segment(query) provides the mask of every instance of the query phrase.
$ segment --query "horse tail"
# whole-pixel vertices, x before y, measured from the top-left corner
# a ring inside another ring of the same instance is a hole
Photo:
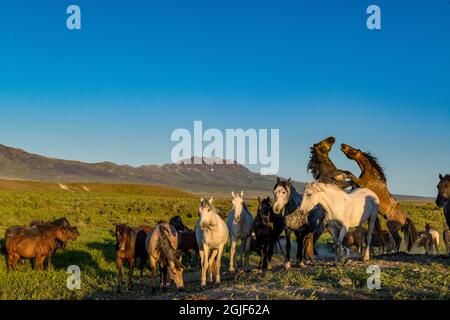
[[[160,224],[159,226],[159,230],[161,235],[161,237],[159,237],[158,246],[162,260],[166,265],[170,261],[172,261],[175,265],[177,269],[181,269],[182,265],[180,261],[178,260],[177,255],[177,250],[173,247],[168,235],[169,231],[167,229],[164,225]]]
[[[418,237],[418,232],[414,224],[410,218],[408,217],[407,216],[405,224],[402,228],[402,231],[408,236],[407,243],[407,249],[409,253],[413,247],[414,243],[417,241]]]

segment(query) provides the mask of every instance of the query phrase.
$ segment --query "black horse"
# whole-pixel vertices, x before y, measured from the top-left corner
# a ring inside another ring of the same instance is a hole
[[[259,268],[264,270],[271,269],[271,260],[275,245],[284,229],[283,219],[281,215],[274,213],[270,197],[262,200],[258,196],[258,210],[254,222],[253,230],[256,236],[256,246],[259,250],[260,258]]]
[[[448,226],[450,229],[450,203],[449,199],[450,195],[450,175],[448,174],[443,177],[440,173],[439,177],[440,181],[438,185],[438,194],[436,200],[436,204],[439,208],[443,208],[444,214]],[[450,254],[450,230],[446,229],[443,233],[443,238],[446,248],[447,254]]]
[[[290,268],[290,251],[291,247],[290,238],[292,230],[297,237],[297,264],[302,265],[305,260],[311,261],[314,260],[315,250],[315,244],[322,233],[324,232],[325,228],[323,221],[326,214],[321,207],[317,207],[306,214],[302,214],[299,209],[303,197],[298,193],[291,183],[290,179],[283,181],[277,177],[277,182],[273,190],[275,197],[274,211],[278,213],[284,211],[284,219],[286,239],[286,256],[285,267]]]

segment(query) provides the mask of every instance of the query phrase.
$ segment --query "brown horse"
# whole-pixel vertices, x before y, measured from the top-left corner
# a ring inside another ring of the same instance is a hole
[[[351,252],[352,248],[356,248],[357,253],[361,255],[363,252],[363,246],[365,245],[366,241],[365,241],[367,233],[367,229],[360,227],[352,231],[347,232],[343,240],[343,245],[347,252],[347,257],[349,257]]]
[[[183,267],[181,261],[181,256],[177,250],[178,244],[178,238],[176,229],[171,224],[159,224],[147,235],[146,244],[146,249],[149,256],[149,263],[152,274],[152,292],[156,291],[156,269],[158,262],[160,265],[160,270],[162,270],[162,284],[161,282],[162,289],[166,289],[168,284],[167,279],[167,273],[174,282],[178,290],[183,291],[184,289],[183,274]]]
[[[360,187],[369,189],[376,193],[380,201],[380,213],[387,221],[387,226],[396,243],[396,251],[399,252],[402,239],[399,234],[399,229],[404,232],[407,243],[408,252],[411,250],[418,236],[417,231],[412,221],[401,207],[399,202],[390,194],[388,190],[386,178],[383,171],[376,158],[368,152],[363,152],[346,144],[341,144],[341,151],[350,159],[356,161],[361,170],[361,174],[358,178],[354,178],[354,182]]]
[[[329,153],[336,141],[334,137],[329,137],[313,145],[310,149],[310,160],[307,168],[311,173],[313,175],[314,179],[326,183],[332,183],[343,189],[356,185],[353,183],[354,175],[348,171],[337,169],[336,167],[329,157]]]
[[[142,283],[143,270],[148,257],[145,247],[145,243],[147,234],[152,228],[145,226],[140,226],[135,229],[124,224],[117,224],[115,230],[116,244],[115,248],[116,252],[116,264],[118,271],[118,292],[120,293],[123,280],[123,275],[122,270],[124,261],[128,262],[129,266],[128,283],[128,289],[131,290],[133,286],[132,276],[133,278],[135,263],[135,259],[139,257],[140,263],[140,278]]]
[[[77,238],[80,234],[77,228],[78,227],[72,227],[69,222],[66,218],[60,218],[53,221],[47,221],[47,222],[40,220],[34,220],[30,223],[30,227],[45,228],[45,227],[60,226],[73,231],[76,234]],[[60,249],[65,250],[66,244],[68,242],[62,242],[58,240],[58,244],[56,249],[55,250],[55,251],[60,248]]]
[[[43,268],[44,262],[51,254],[57,246],[57,240],[64,242],[76,239],[76,236],[72,230],[62,227],[56,226],[58,227],[52,227],[45,230],[33,230],[33,232],[27,233],[27,232],[11,236],[6,241],[6,248],[8,256],[8,271],[12,268],[17,271],[17,261],[21,258],[31,259],[35,257],[35,270],[39,270]]]
[[[197,257],[199,256],[199,251],[197,242],[195,232],[187,227],[183,222],[181,216],[175,216],[170,219],[169,224],[175,227],[178,233],[178,247],[177,249],[181,251],[188,256],[191,266],[194,266],[194,256]]]

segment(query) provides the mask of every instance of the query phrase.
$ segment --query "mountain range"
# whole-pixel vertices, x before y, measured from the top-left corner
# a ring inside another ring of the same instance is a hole
[[[163,185],[199,194],[212,195],[216,196],[227,195],[232,191],[245,190],[247,196],[270,195],[276,180],[275,176],[262,175],[251,171],[244,166],[235,162],[231,164],[218,164],[213,161],[204,161],[208,159],[201,159],[200,164],[195,164],[193,157],[189,164],[183,163],[173,163],[161,165],[145,165],[138,167],[134,167],[127,165],[119,165],[111,162],[87,163],[78,161],[57,159],[30,153],[20,149],[10,147],[0,144],[0,179],[15,180],[23,180],[53,182],[94,182],[140,184]],[[401,200],[408,200],[429,201],[429,198],[410,196],[396,196]],[[298,190],[303,190],[304,182],[293,182]]]

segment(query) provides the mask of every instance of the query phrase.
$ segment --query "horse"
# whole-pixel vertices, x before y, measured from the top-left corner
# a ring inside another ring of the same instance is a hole
[[[347,258],[350,257],[350,253],[352,249],[352,248],[356,247],[356,251],[360,256],[362,253],[362,251],[365,244],[365,239],[367,235],[367,230],[364,228],[360,227],[352,231],[347,232],[343,239],[343,246],[346,251],[347,257]]]
[[[236,194],[232,191],[232,204],[233,208],[229,215],[227,222],[231,245],[230,250],[230,255],[229,272],[235,272],[234,263],[235,254],[238,241],[241,240],[241,265],[243,256],[245,256],[243,266],[244,271],[248,263],[250,253],[251,237],[253,229],[253,225],[254,221],[253,217],[244,201],[244,194],[242,190],[240,194]]]
[[[438,186],[437,185],[438,190],[438,194],[436,198],[436,204],[439,208],[443,208],[444,214],[446,221],[448,227],[450,228],[450,201],[448,201],[448,200],[450,196],[450,174],[445,175],[439,174],[439,178],[440,180]]]
[[[354,175],[349,171],[337,169],[333,162],[329,159],[329,154],[336,140],[334,137],[329,137],[313,145],[310,149],[310,158],[307,169],[313,176],[316,181],[320,181],[326,183],[333,183],[342,189],[355,186],[353,181]]]
[[[299,210],[301,214],[305,216],[315,207],[319,204],[322,206],[325,212],[325,219],[327,228],[330,232],[337,248],[336,263],[340,262],[343,258],[343,251],[342,242],[350,227],[358,227],[368,221],[368,230],[366,240],[367,244],[362,260],[367,262],[370,258],[370,254],[369,249],[377,217],[379,206],[379,200],[376,194],[371,190],[364,188],[359,188],[349,193],[347,193],[333,184],[327,184],[319,182],[314,182],[306,184],[305,191]]]
[[[376,193],[380,201],[380,215],[384,217],[387,221],[386,226],[396,242],[396,251],[399,252],[402,239],[399,234],[399,230],[403,231],[406,239],[408,252],[410,252],[417,239],[418,235],[416,228],[414,224],[405,211],[401,207],[399,202],[392,196],[388,190],[386,177],[383,170],[379,164],[377,158],[368,152],[363,152],[346,144],[341,144],[341,151],[350,159],[356,161],[361,170],[360,178],[352,178],[356,185],[362,188],[367,188]]]
[[[449,255],[450,255],[450,230],[448,229],[447,229],[443,231],[443,237],[445,245],[446,250],[446,254]]]
[[[430,223],[427,223],[425,226],[425,232],[429,233],[431,236],[431,242],[430,242],[428,251],[433,254],[433,250],[436,255],[440,254],[439,253],[439,247],[440,239],[439,232],[432,228]]]
[[[200,257],[202,266],[201,271],[201,287],[206,288],[206,275],[209,270],[210,283],[211,282],[214,274],[215,276],[215,284],[219,286],[220,284],[220,275],[221,261],[224,247],[228,240],[229,234],[226,223],[221,219],[219,210],[212,205],[213,199],[212,197],[209,201],[202,198],[199,207],[199,213],[200,217],[196,224],[195,228],[196,238],[199,249]]]
[[[260,257],[259,268],[264,270],[267,269],[271,270],[271,260],[275,245],[284,229],[284,223],[281,215],[275,213],[272,207],[272,203],[269,197],[261,201],[260,197],[258,197],[258,207],[257,214],[254,220],[253,229],[256,236],[257,247],[260,251]]]
[[[284,210],[284,216],[286,240],[286,247],[285,268],[290,269],[291,233],[292,229],[297,239],[297,264],[302,265],[304,260],[314,260],[314,245],[325,229],[323,222],[325,214],[320,208],[316,208],[309,213],[308,217],[299,215],[298,209],[302,200],[302,196],[298,193],[292,184],[290,179],[283,181],[277,176],[277,182],[273,190],[275,201],[273,207],[274,212],[279,214]]]
[[[372,239],[371,246],[372,249],[378,248],[379,253],[388,254],[394,251],[395,251],[396,245],[394,238],[392,236],[388,230],[382,230],[381,233],[382,237],[381,238],[380,233],[374,232]]]
[[[181,260],[181,256],[177,249],[178,245],[178,238],[176,229],[171,224],[159,224],[147,235],[146,242],[146,248],[149,258],[149,263],[152,274],[152,292],[156,292],[156,268],[158,263],[160,264],[161,280],[161,286],[164,291],[167,287],[167,274],[173,280],[178,291],[184,291],[183,270],[183,266]]]
[[[175,216],[170,219],[169,224],[175,227],[178,233],[178,247],[177,249],[188,255],[191,266],[194,266],[193,260],[194,256],[198,256],[199,254],[198,247],[196,239],[195,232],[184,225],[181,216]]]
[[[42,228],[48,226],[60,226],[69,229],[73,231],[77,237],[81,235],[80,234],[77,228],[72,226],[71,225],[67,219],[67,218],[64,217],[51,221],[33,220],[30,224],[31,229],[33,227]],[[66,246],[66,242],[60,242],[58,239],[58,244],[55,250],[55,251],[60,248],[60,249],[65,250]]]
[[[130,227],[124,224],[117,224],[115,230],[116,246],[115,244],[116,258],[116,264],[118,271],[118,288],[117,290],[120,294],[123,275],[122,270],[124,261],[128,262],[129,266],[128,281],[128,290],[132,290],[133,284],[132,280],[135,264],[135,259],[139,257],[140,279],[142,285],[143,270],[148,257],[145,247],[145,242],[147,234],[150,228],[146,226],[141,226],[136,228]]]
[[[50,257],[51,254],[55,249],[57,245],[57,240],[64,242],[70,240],[76,239],[76,236],[73,231],[64,227],[56,227],[48,228],[45,230],[36,230],[32,233],[26,233],[9,237],[6,243],[6,249],[8,256],[7,270],[10,271],[11,267],[17,271],[17,262],[20,258],[24,258],[28,259],[35,258],[35,263],[34,270],[40,270],[43,268],[45,260]]]

